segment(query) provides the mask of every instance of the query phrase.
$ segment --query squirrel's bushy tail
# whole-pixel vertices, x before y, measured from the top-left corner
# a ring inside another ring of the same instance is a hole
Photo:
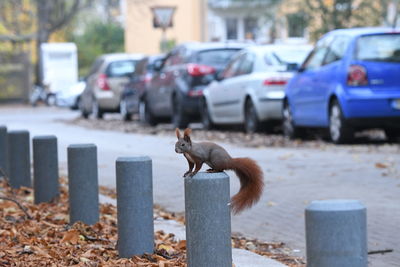
[[[239,179],[241,186],[239,192],[233,196],[231,200],[233,213],[237,214],[243,211],[244,209],[249,208],[259,201],[263,191],[264,184],[263,177],[263,173],[261,169],[253,159],[247,158],[233,158],[227,169],[234,170]]]

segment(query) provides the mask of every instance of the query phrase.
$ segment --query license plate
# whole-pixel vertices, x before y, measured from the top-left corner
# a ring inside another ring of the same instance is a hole
[[[392,102],[392,107],[396,109],[399,109],[400,111],[400,99],[394,99]]]

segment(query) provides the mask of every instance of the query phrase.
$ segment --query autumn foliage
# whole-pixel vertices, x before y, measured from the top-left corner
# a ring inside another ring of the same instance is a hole
[[[24,211],[13,202],[8,200],[0,199],[0,266],[137,266],[186,266],[185,249],[186,241],[175,241],[174,235],[164,233],[160,231],[155,234],[155,253],[127,259],[119,259],[116,247],[117,235],[116,207],[108,204],[100,206],[101,220],[92,227],[79,222],[71,226],[68,223],[68,198],[66,185],[62,185],[60,198],[50,203],[44,203],[34,206],[32,190],[28,188],[22,188],[18,190],[11,190],[2,179],[0,183],[0,196],[17,200],[26,210]]]

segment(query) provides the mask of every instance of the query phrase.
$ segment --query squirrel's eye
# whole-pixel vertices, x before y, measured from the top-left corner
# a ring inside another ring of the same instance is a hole
[[[185,144],[181,144],[181,146],[185,146]]]

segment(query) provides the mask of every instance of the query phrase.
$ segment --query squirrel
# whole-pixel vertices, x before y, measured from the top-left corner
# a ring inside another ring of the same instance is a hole
[[[175,152],[184,155],[187,160],[189,165],[189,169],[182,177],[193,177],[201,168],[204,162],[211,168],[206,171],[209,172],[221,172],[225,170],[234,170],[240,181],[240,189],[238,193],[232,197],[231,201],[233,214],[237,214],[241,212],[245,209],[249,208],[259,201],[263,191],[264,184],[262,171],[255,161],[249,158],[232,158],[224,148],[212,142],[192,142],[190,137],[191,131],[190,127],[185,129],[182,137],[178,127],[175,131],[178,139],[175,145]],[[191,170],[195,167],[194,171]]]

